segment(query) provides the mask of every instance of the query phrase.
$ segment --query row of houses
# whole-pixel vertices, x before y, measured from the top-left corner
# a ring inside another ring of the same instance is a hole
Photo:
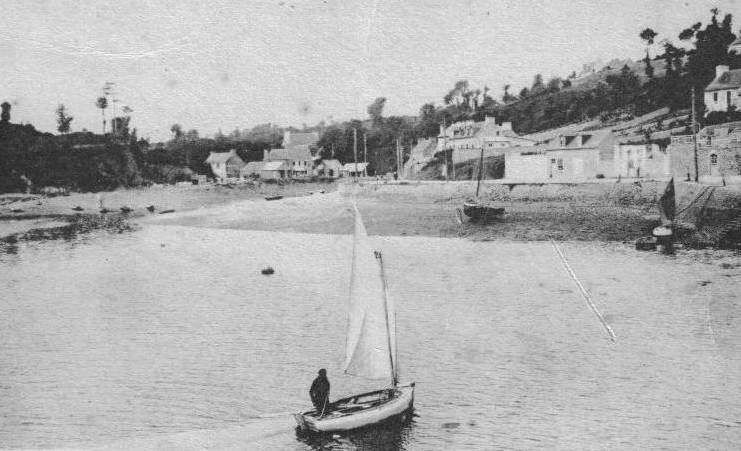
[[[300,133],[285,131],[282,148],[268,149],[264,150],[262,161],[245,162],[234,149],[227,152],[211,152],[205,163],[209,165],[218,182],[222,182],[259,177],[266,180],[273,180],[291,178],[302,178],[316,176],[331,178],[338,178],[342,176],[366,176],[368,163],[349,163],[342,165],[337,159],[322,159],[312,154],[312,150],[319,138],[318,133]]]

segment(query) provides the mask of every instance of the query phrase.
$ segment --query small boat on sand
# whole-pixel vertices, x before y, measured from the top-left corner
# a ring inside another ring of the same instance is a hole
[[[479,199],[479,193],[483,172],[483,147],[482,147],[479,165],[479,169],[476,193],[476,197],[472,199],[467,199],[463,204],[463,213],[474,221],[484,221],[504,214],[505,210],[503,207],[495,207],[486,202]]]
[[[282,199],[284,197],[281,195],[276,195],[274,196],[267,196],[266,195],[265,200],[269,201],[278,200]]]
[[[374,426],[387,421],[405,421],[412,412],[414,398],[415,382],[399,386],[395,313],[388,292],[381,253],[372,249],[358,210],[355,205],[355,230],[350,299],[350,308],[346,350],[345,373],[372,379],[387,379],[391,383],[386,388],[349,396],[327,404],[321,412],[316,410],[293,414],[301,430],[318,433],[347,431]]]
[[[474,199],[467,199],[463,205],[463,211],[465,215],[476,221],[501,215],[504,213],[505,209],[502,207],[494,207]]]

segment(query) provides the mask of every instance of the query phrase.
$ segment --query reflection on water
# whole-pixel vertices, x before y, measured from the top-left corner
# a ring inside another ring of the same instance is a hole
[[[616,245],[563,243],[560,248],[618,337],[615,343],[609,341],[548,243],[473,242],[430,238],[377,238],[377,246],[384,252],[390,291],[396,300],[401,382],[416,381],[415,407],[418,416],[407,426],[377,434],[329,437],[326,444],[298,439],[288,418],[269,422],[263,417],[310,409],[308,390],[318,368],[327,368],[334,398],[380,388],[378,383],[342,375],[351,237],[152,226],[126,234],[93,233],[83,240],[17,243],[17,253],[0,255],[0,447],[74,447],[124,443],[136,438],[167,437],[172,450],[197,442],[219,448],[292,449],[374,449],[373,440],[392,449],[520,449],[647,448],[733,449],[741,439],[741,307],[737,292],[741,267],[700,263],[680,256],[670,259]],[[260,273],[266,265],[276,269],[269,278]]]
[[[411,431],[414,427],[416,415],[412,412],[403,422],[398,419],[390,420],[376,426],[349,432],[320,434],[308,433],[296,428],[296,436],[298,441],[305,444],[312,450],[336,450],[361,449],[386,450],[390,451],[408,449]]]

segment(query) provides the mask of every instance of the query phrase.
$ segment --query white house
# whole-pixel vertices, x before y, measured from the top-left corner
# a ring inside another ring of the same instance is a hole
[[[513,149],[505,154],[505,178],[509,180],[522,181],[564,181],[573,182],[602,177],[614,177],[615,138],[610,130],[596,130],[592,131],[558,136],[540,145]]]
[[[495,117],[486,117],[484,121],[479,122],[469,121],[456,122],[446,129],[441,128],[436,151],[450,150],[453,163],[457,163],[480,158],[482,147],[485,157],[500,155],[515,147],[533,147],[537,142],[519,136],[513,130],[511,122],[497,123]]]
[[[338,160],[334,159],[324,159],[316,168],[317,175],[324,177],[334,178],[338,178],[341,176],[342,164]]]
[[[660,149],[659,145],[646,143],[642,144],[618,143],[614,146],[615,157],[614,158],[614,176],[632,178],[661,178],[671,176],[671,165],[669,153]]]
[[[725,65],[716,66],[716,76],[710,84],[704,89],[704,101],[706,113],[715,112],[726,112],[732,106],[741,111],[741,69],[730,70],[729,66]]]
[[[285,177],[300,176],[307,176],[313,174],[313,159],[308,145],[297,145],[287,149],[278,149],[264,150],[264,155],[263,162],[269,162],[282,161],[286,163],[283,170]]]
[[[236,150],[233,149],[228,152],[211,152],[205,162],[211,166],[211,170],[219,181],[223,181],[229,178],[236,178],[240,176],[240,170],[246,163],[237,155]]]
[[[341,170],[343,176],[367,176],[367,169],[368,163],[346,163]]]

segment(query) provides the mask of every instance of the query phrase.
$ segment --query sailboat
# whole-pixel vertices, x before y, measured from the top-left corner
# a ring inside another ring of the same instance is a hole
[[[345,362],[344,369],[346,374],[374,379],[388,379],[388,387],[378,390],[345,397],[329,404],[323,412],[311,411],[293,414],[301,430],[314,432],[324,432],[347,431],[370,426],[396,418],[405,420],[413,408],[415,383],[400,385],[398,379],[399,375],[396,336],[395,313],[388,292],[381,253],[372,248],[358,209],[354,204],[355,222],[352,273]]]
[[[482,202],[479,198],[479,193],[483,172],[483,165],[484,149],[482,145],[479,168],[476,192],[476,198],[464,200],[463,209],[464,214],[469,217],[474,221],[483,220],[503,214],[505,210],[503,207],[494,207],[485,202]]]

